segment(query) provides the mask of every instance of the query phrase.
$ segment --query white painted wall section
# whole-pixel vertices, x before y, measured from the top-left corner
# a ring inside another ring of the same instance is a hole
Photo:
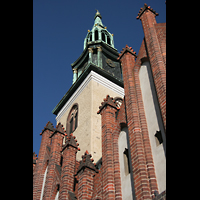
[[[163,144],[157,145],[155,135],[156,131],[159,131],[158,119],[155,108],[155,103],[153,99],[153,95],[150,83],[149,76],[147,68],[151,69],[150,68],[150,66],[149,62],[144,62],[141,67],[139,72],[139,76],[141,89],[145,112],[147,123],[150,140],[152,150],[153,158],[157,180],[159,192],[160,193],[165,190],[166,190],[166,158],[164,153]]]
[[[131,179],[130,175],[131,176],[130,172],[127,176],[125,173],[124,155],[123,153],[125,149],[125,148],[129,148],[127,146],[127,138],[126,134],[127,128],[126,126],[125,129],[124,127],[120,133],[118,140],[119,152],[120,170],[121,181],[122,193],[122,199],[125,200],[132,200],[132,196]]]

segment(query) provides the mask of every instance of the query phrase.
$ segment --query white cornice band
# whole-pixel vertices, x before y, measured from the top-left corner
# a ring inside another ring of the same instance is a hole
[[[92,79],[93,80],[100,84],[117,93],[121,96],[124,96],[124,88],[121,87],[109,80],[104,77],[93,71],[91,71],[85,79],[80,85],[69,99],[65,104],[62,109],[58,112],[57,117],[55,118],[57,122],[58,122],[65,112],[71,107],[75,100],[81,93],[84,89],[89,83]],[[100,101],[99,103],[101,103]],[[97,109],[98,111],[98,108]]]

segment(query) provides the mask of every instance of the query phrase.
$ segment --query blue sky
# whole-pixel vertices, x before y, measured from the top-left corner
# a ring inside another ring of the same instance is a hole
[[[75,0],[71,1],[67,0],[33,0],[33,151],[39,154],[41,139],[40,133],[48,121],[51,121],[55,128],[56,124],[55,115],[51,112],[53,109],[72,85],[72,75],[71,64],[79,57],[83,50],[83,42],[88,30],[91,30],[94,22],[94,18],[97,8],[101,14],[103,23],[107,28],[109,32],[114,34],[114,41],[115,47],[119,53],[126,44],[130,46],[138,53],[144,35],[140,19],[136,21],[136,17],[141,7],[146,3],[160,14],[156,17],[157,23],[166,22],[166,7],[165,0],[125,0],[121,1],[117,0],[103,0],[99,1],[89,0]]]

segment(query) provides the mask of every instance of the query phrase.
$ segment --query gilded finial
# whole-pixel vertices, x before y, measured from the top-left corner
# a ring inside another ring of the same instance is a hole
[[[99,19],[102,19],[100,12],[96,9],[95,10],[97,11],[94,18],[94,20],[97,16],[101,18]]]
[[[100,14],[98,10],[96,8],[95,10],[97,11],[96,14]]]

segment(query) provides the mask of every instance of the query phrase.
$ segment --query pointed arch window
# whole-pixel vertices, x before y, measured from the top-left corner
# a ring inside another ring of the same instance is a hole
[[[92,33],[90,32],[87,37],[87,42],[92,41]]]
[[[110,37],[107,35],[107,42],[110,46],[111,44]]]
[[[68,116],[67,121],[66,128],[67,126],[67,131],[69,134],[74,132],[76,129],[78,125],[78,104],[74,104]]]
[[[95,41],[98,40],[98,30],[95,30]]]
[[[44,189],[45,185],[46,179],[48,168],[48,160],[47,163],[46,169],[44,173],[43,181],[41,193],[40,200],[44,199],[43,198]]]
[[[105,35],[102,31],[101,35],[102,33],[102,39],[105,43]]]

